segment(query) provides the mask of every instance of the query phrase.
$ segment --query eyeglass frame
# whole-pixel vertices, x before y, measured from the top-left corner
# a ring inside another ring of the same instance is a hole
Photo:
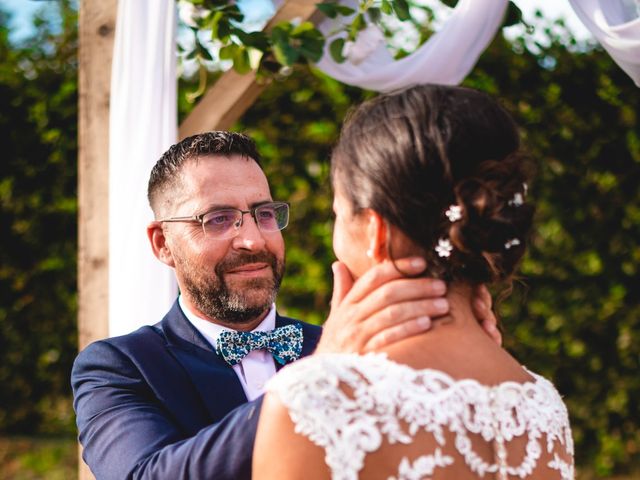
[[[268,202],[262,203],[253,207],[248,210],[244,210],[233,207],[217,207],[196,215],[190,216],[180,216],[157,220],[158,223],[169,222],[187,222],[200,223],[206,238],[207,234],[203,220],[206,215],[214,212],[231,210],[241,213],[240,221],[238,225],[233,228],[234,235],[210,238],[225,239],[233,238],[239,234],[240,229],[244,223],[244,215],[250,213],[258,229],[262,232],[272,233],[277,231],[281,231],[288,226],[289,222],[290,205],[285,202],[275,201],[277,202]],[[266,206],[274,206],[274,208],[282,206],[286,206],[287,216],[287,223],[281,228],[274,230],[263,230],[256,217],[256,210]]]

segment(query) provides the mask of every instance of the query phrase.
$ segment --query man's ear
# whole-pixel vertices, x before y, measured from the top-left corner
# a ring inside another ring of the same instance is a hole
[[[367,225],[367,237],[369,240],[369,249],[366,251],[368,256],[377,263],[381,262],[388,259],[388,252],[389,252],[387,243],[389,238],[388,231],[388,224],[379,213],[373,210],[367,209],[366,214],[368,218]]]
[[[153,253],[163,263],[173,268],[175,267],[175,265],[171,250],[167,244],[166,237],[165,237],[161,222],[153,221],[148,224],[147,229],[147,235],[150,242]]]

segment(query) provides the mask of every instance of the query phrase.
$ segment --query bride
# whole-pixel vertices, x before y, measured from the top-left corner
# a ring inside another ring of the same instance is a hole
[[[425,275],[442,278],[449,283],[450,314],[429,332],[366,355],[324,353],[314,355],[286,367],[270,381],[262,409],[254,451],[253,479],[467,479],[482,478],[573,479],[573,445],[566,407],[552,384],[521,365],[484,333],[471,312],[471,290],[478,284],[508,287],[523,255],[534,209],[527,199],[526,164],[520,151],[517,128],[509,114],[490,96],[468,88],[428,85],[378,97],[359,106],[347,120],[332,156],[335,220],[334,247],[337,258],[357,278],[375,264],[418,255],[426,261]],[[350,301],[348,296],[334,300],[331,315],[339,315],[341,302]]]

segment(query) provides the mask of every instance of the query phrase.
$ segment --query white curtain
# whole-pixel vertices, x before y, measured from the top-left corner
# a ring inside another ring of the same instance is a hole
[[[637,0],[569,0],[572,7],[577,15],[612,58],[632,79],[639,88],[640,86],[640,20],[639,15],[640,7]]]
[[[384,44],[380,43],[375,50],[360,63],[356,65],[348,61],[337,63],[331,57],[327,48],[332,39],[328,39],[325,53],[317,65],[326,74],[344,83],[375,91],[386,92],[416,84],[426,83],[459,84],[473,68],[479,57],[494,37],[503,20],[508,0],[461,0],[444,26],[423,45],[413,53],[399,60],[394,60]],[[334,20],[328,19],[319,24],[319,29],[326,34],[334,28]],[[353,7],[357,2],[347,0],[340,3]]]
[[[153,255],[146,236],[145,226],[153,217],[146,198],[147,181],[152,167],[163,152],[177,140],[177,91],[175,38],[177,21],[174,0],[119,0],[112,69],[110,109],[109,156],[109,335],[126,334],[142,325],[157,323],[168,310],[177,293],[175,278],[172,269],[160,263]]]

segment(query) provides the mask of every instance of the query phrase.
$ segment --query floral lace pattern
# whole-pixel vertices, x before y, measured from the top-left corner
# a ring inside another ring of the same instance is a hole
[[[332,354],[309,357],[287,367],[268,383],[267,390],[277,394],[288,410],[296,430],[326,450],[325,460],[335,480],[355,480],[363,467],[366,455],[377,450],[383,442],[409,444],[418,432],[430,433],[441,448],[447,445],[447,433],[453,434],[455,449],[470,469],[480,477],[491,473],[501,480],[511,476],[525,478],[534,471],[544,448],[553,459],[546,466],[558,472],[558,479],[569,480],[574,478],[573,460],[573,442],[566,408],[554,386],[542,377],[530,372],[535,380],[527,383],[505,382],[491,388],[473,380],[454,380],[444,372],[429,369],[419,370],[391,361],[383,354],[354,355]],[[407,457],[401,461],[396,476],[388,480],[413,480],[429,478],[436,468],[445,468],[455,462],[452,456],[444,455],[440,447],[411,461]],[[525,454],[518,465],[510,465],[505,444],[522,435],[526,438]],[[494,460],[486,461],[474,448],[471,433],[494,445]],[[558,452],[564,452],[571,462],[564,461]]]

